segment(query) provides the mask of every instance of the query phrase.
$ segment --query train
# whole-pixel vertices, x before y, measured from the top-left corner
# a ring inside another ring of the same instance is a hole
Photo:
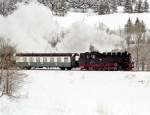
[[[15,62],[17,67],[21,69],[26,69],[31,70],[29,69],[44,68],[58,68],[62,70],[71,70],[75,68],[79,68],[81,70],[98,71],[132,71],[134,67],[134,63],[132,61],[131,55],[130,53],[126,51],[122,52],[105,52],[101,53],[96,51],[94,52],[75,53],[17,53],[16,56]]]

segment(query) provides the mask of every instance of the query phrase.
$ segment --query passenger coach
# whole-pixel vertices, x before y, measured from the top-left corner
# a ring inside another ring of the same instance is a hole
[[[74,67],[78,66],[77,65],[76,56],[79,54],[73,53],[20,53],[16,54],[16,61],[17,67],[21,68],[22,69],[40,68],[46,67],[47,68],[54,68],[56,67],[61,69],[62,70],[66,70],[64,69],[70,70]]]

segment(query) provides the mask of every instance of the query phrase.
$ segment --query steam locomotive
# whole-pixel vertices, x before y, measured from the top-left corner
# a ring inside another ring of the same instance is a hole
[[[106,52],[102,53],[96,52],[75,53],[17,53],[16,56],[16,64],[20,69],[24,69],[43,68],[59,68],[62,70],[70,70],[74,68],[80,68],[80,70],[92,70],[111,71],[130,71],[134,68],[133,63],[131,58],[131,54],[125,51],[126,52]]]

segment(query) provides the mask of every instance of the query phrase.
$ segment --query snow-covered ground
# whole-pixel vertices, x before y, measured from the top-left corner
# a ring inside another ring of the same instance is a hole
[[[32,71],[24,71],[28,76],[25,84],[23,85],[28,86],[23,90],[24,94],[24,98],[21,98],[16,101],[15,100],[11,100],[6,97],[0,98],[0,115],[150,115],[150,91],[149,93],[150,86],[150,72],[108,72],[76,71],[36,71],[30,70]]]
[[[86,23],[87,24],[91,26],[95,26],[99,24],[99,23],[103,23],[109,28],[112,30],[116,30],[124,28],[124,26],[127,22],[127,21],[130,17],[133,22],[134,23],[137,17],[141,20],[143,20],[146,25],[146,26],[149,30],[150,26],[150,22],[149,24],[150,17],[150,13],[136,13],[132,14],[124,13],[117,13],[104,15],[100,15],[100,16],[94,13],[80,13],[70,12],[64,17],[56,17],[56,18],[58,22],[61,26],[68,27],[73,23],[77,21],[81,21]]]

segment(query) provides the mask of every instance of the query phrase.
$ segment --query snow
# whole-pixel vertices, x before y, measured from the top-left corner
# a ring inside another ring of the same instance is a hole
[[[0,98],[0,115],[70,115],[150,115],[150,95],[149,91],[150,85],[150,72],[114,72],[74,71],[64,71],[54,70],[47,71],[33,70],[31,71],[22,71],[28,75],[24,87],[20,92],[22,95],[20,99],[11,99],[6,96]],[[0,37],[10,38],[13,43],[17,45],[18,52],[82,52],[87,51],[90,45],[94,45],[99,51],[110,51],[116,48],[120,48],[119,44],[124,40],[116,34],[111,34],[106,32],[107,27],[113,30],[122,29],[130,16],[133,23],[137,17],[145,23],[147,29],[150,29],[150,13],[132,14],[122,13],[123,11],[122,7],[118,7],[118,13],[98,16],[90,10],[86,13],[77,13],[70,11],[63,17],[53,16],[49,9],[33,0],[29,5],[21,3],[18,4],[18,9],[13,14],[6,17],[0,16]],[[65,32],[65,37],[61,39],[56,48],[51,48],[48,42],[62,32]],[[99,27],[102,23],[107,26]]]
[[[130,16],[133,22],[135,21],[138,16],[140,20],[143,20],[146,25],[146,28],[149,29],[150,25],[149,21],[150,19],[150,13],[146,13],[132,14],[122,13],[122,7],[119,7],[119,13],[110,14],[104,15],[98,15],[90,10],[86,13],[82,13],[68,12],[65,17],[53,16],[50,10],[42,4],[38,3],[34,1],[27,4],[19,3],[18,8],[13,14],[8,16],[9,17],[4,17],[0,16],[0,36],[11,39],[12,42],[17,46],[18,52],[83,52],[88,51],[90,45],[94,45],[100,52],[109,51],[120,48],[120,42],[124,43],[124,39],[119,36],[119,34],[112,33],[112,34],[106,32],[107,28],[114,30],[122,29]],[[56,48],[52,48],[48,42],[53,40],[53,38],[57,38],[63,31],[65,34],[64,38],[60,37],[60,42],[56,46]],[[101,30],[99,27],[102,23],[107,26],[105,28],[101,27]]]
[[[3,115],[51,115],[49,114],[56,115],[131,115],[149,115],[150,113],[150,98],[149,100],[150,95],[149,91],[150,85],[150,77],[149,79],[150,73],[148,72],[96,72],[88,71],[90,72],[84,71],[60,71],[58,70],[54,71],[50,70],[48,71],[32,70],[30,71],[24,71],[28,76],[28,80],[24,85],[29,86],[24,90],[25,94],[26,94],[24,98],[21,98],[16,101],[12,100],[7,97],[0,98],[0,114]]]
[[[149,20],[150,18],[150,13],[135,13],[131,14],[125,13],[120,13],[120,12],[118,13],[102,15],[98,15],[94,13],[90,14],[92,13],[82,13],[68,12],[68,14],[64,17],[55,17],[59,24],[64,27],[68,27],[74,22],[78,21],[82,21],[91,26],[95,26],[99,24],[99,23],[103,23],[109,28],[112,30],[118,30],[120,28],[124,28],[124,26],[127,22],[127,21],[130,17],[132,21],[135,22],[135,21],[137,17],[141,20],[143,20],[146,25],[146,26],[149,30],[150,26]]]

